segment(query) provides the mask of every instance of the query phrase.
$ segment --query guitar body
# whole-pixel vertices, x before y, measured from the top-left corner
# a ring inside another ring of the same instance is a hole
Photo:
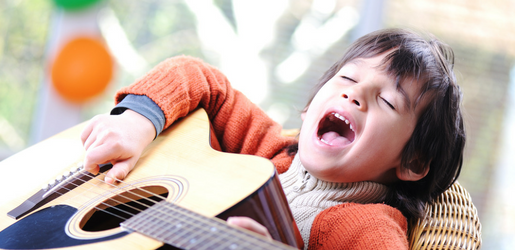
[[[76,172],[72,181],[64,180],[62,186],[43,192],[41,179],[49,181],[75,167],[83,157],[83,150],[79,137],[82,126],[80,125],[33,146],[5,160],[0,163],[0,187],[3,193],[9,193],[8,200],[0,204],[0,249],[46,249],[51,248],[98,249],[157,249],[164,243],[143,233],[119,227],[119,223],[127,219],[126,213],[137,214],[141,210],[153,205],[153,200],[167,202],[213,220],[224,219],[233,215],[250,216],[268,228],[274,239],[296,247],[297,241],[293,228],[294,223],[272,163],[266,159],[254,156],[224,153],[213,149],[210,144],[210,123],[204,110],[198,110],[179,121],[156,138],[146,149],[133,170],[124,181],[115,186],[104,184],[103,177],[89,178],[82,173]],[[30,209],[34,197],[39,198],[45,192],[45,197]],[[31,178],[31,172],[40,176],[38,182],[24,180]]]

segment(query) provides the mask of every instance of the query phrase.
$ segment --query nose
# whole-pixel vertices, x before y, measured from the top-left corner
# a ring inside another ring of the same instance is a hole
[[[366,111],[367,107],[365,98],[361,92],[363,92],[361,90],[357,89],[348,89],[342,93],[342,95],[343,98],[348,100],[354,105],[355,105],[358,110],[362,111]]]

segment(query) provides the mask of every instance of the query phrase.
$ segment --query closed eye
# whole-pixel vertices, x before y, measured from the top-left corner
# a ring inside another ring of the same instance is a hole
[[[389,102],[385,99],[381,97],[380,97],[384,102],[386,104],[393,110],[396,110],[394,106]]]
[[[357,81],[353,79],[346,76],[341,76],[343,79],[351,81],[355,83],[357,83]]]

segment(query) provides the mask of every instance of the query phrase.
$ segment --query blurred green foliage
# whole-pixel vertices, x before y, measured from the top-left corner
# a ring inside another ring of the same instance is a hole
[[[5,0],[0,2],[0,116],[7,120],[15,129],[18,135],[26,142],[28,138],[31,125],[32,117],[38,90],[46,65],[44,58],[47,41],[47,37],[52,9],[52,3],[48,0],[21,1],[17,0]]]

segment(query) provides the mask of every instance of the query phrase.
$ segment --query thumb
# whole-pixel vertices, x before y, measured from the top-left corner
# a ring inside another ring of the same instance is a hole
[[[123,161],[119,162],[116,162],[106,175],[105,180],[106,183],[110,185],[115,183],[116,181],[120,181],[126,178],[126,177],[133,167],[133,164],[129,161]]]
[[[254,220],[248,217],[240,216],[232,216],[234,217],[229,217],[227,220],[227,224],[246,229],[264,236],[269,239],[273,239],[272,238],[267,228]]]

